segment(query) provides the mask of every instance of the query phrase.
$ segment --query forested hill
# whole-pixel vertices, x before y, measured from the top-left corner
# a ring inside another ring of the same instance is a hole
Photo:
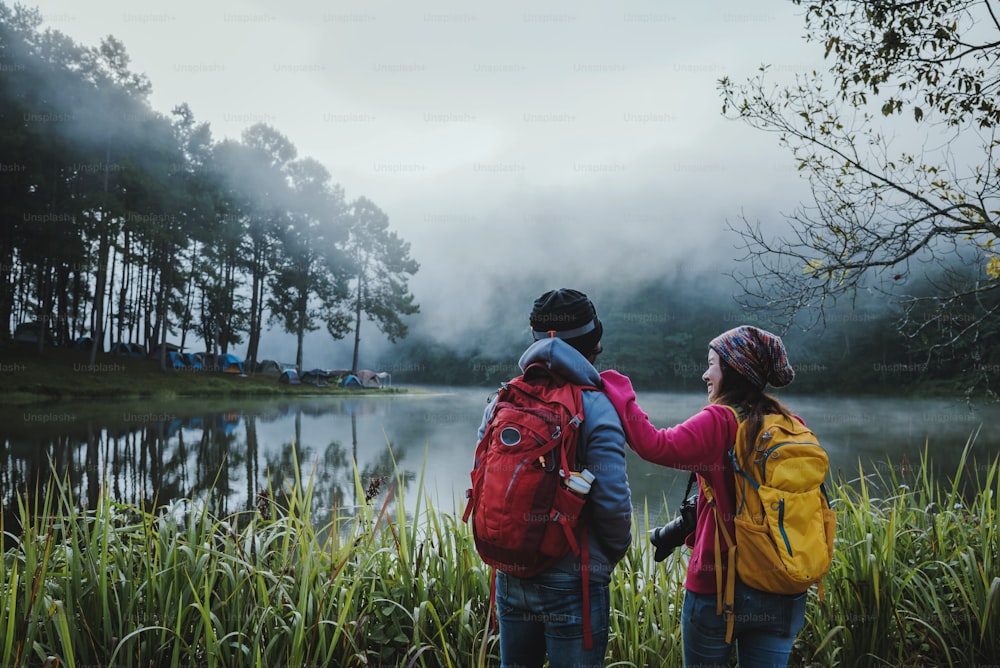
[[[734,298],[741,288],[732,278],[716,274],[679,276],[587,292],[594,300],[604,326],[604,352],[597,360],[598,369],[615,368],[629,375],[638,388],[702,392],[708,341],[723,331],[744,323],[783,333],[797,377],[787,391],[807,393],[912,394],[969,395],[980,399],[991,395],[991,379],[1000,376],[1000,350],[988,351],[985,357],[973,347],[944,347],[948,332],[961,327],[964,322],[930,322],[926,337],[907,337],[897,331],[902,311],[888,302],[884,295],[860,295],[854,303],[827,311],[824,324],[785,327],[762,312],[739,308]],[[516,361],[529,342],[528,315],[534,294],[523,287],[524,303],[496,309],[494,319],[469,328],[469,332],[458,341],[445,342],[417,333],[382,356],[380,368],[390,368],[400,382],[493,386],[517,373]]]

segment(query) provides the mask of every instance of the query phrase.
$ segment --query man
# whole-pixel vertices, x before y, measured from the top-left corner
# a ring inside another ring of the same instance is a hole
[[[534,577],[522,578],[497,571],[496,581],[496,603],[500,635],[501,663],[504,668],[542,666],[547,654],[552,667],[603,666],[608,637],[610,612],[609,582],[611,572],[631,544],[631,502],[626,470],[624,431],[615,408],[602,392],[584,391],[583,396],[584,421],[581,428],[577,455],[595,477],[583,513],[587,531],[591,648],[585,648],[584,633],[582,558],[571,552],[546,571]],[[601,378],[593,363],[601,351],[602,326],[592,302],[582,292],[566,289],[548,291],[535,301],[529,320],[535,342],[523,353],[518,363],[522,370],[533,362],[543,362],[571,383],[602,387]],[[492,407],[488,407],[478,436],[482,439]]]

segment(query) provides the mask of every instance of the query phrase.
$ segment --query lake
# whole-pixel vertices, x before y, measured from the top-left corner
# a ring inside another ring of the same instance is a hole
[[[362,486],[397,469],[404,479],[407,507],[416,507],[419,489],[440,512],[461,510],[478,429],[491,388],[430,388],[397,394],[268,399],[180,399],[168,401],[100,401],[0,409],[0,440],[3,444],[0,499],[8,512],[15,508],[13,492],[46,484],[53,469],[68,480],[74,496],[85,507],[94,507],[103,483],[118,501],[137,504],[164,504],[179,497],[209,500],[218,513],[231,513],[252,507],[268,480],[290,484],[297,474],[314,482],[318,518],[328,514],[334,507],[350,508],[356,499],[353,462],[357,462]],[[801,397],[785,393],[782,398],[816,431],[829,454],[833,476],[856,480],[861,462],[867,472],[907,474],[918,464],[926,443],[939,480],[953,474],[968,438],[978,431],[969,472],[985,474],[985,467],[1000,451],[1000,405],[969,405],[960,400],[931,399]],[[634,505],[641,510],[646,502],[653,522],[665,519],[664,498],[672,509],[677,508],[688,474],[646,464],[630,452],[628,463]],[[657,426],[669,426],[688,417],[704,405],[704,394],[639,392],[639,402]]]

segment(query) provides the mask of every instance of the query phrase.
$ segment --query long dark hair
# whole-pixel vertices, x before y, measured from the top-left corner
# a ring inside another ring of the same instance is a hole
[[[712,403],[732,406],[747,424],[744,433],[745,442],[739,443],[736,452],[741,454],[742,458],[739,462],[740,467],[748,470],[752,463],[753,453],[753,445],[758,439],[763,423],[763,418],[765,414],[779,413],[791,418],[791,412],[778,398],[766,392],[752,383],[720,357],[719,364],[722,371],[722,386]]]

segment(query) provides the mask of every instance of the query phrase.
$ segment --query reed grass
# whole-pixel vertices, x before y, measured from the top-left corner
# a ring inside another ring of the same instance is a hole
[[[457,513],[440,512],[425,495],[421,476],[416,483],[416,510],[406,512],[402,477],[364,481],[355,473],[356,507],[336,509],[324,522],[312,506],[313,480],[276,480],[248,511],[217,518],[206,504],[183,500],[151,512],[117,503],[104,492],[94,509],[79,509],[59,479],[42,492],[18,494],[19,527],[1,527],[13,545],[0,562],[0,666],[122,666],[482,666],[498,664],[498,644],[491,625],[489,571],[476,554],[470,530]],[[911,480],[893,467],[833,485],[833,502],[839,513],[834,565],[824,582],[823,601],[815,590],[810,596],[806,625],[792,654],[795,665],[973,665],[994,662],[1000,653],[1000,588],[997,536],[1000,501],[996,460],[984,467],[964,458],[949,486],[936,484],[926,451]],[[681,665],[680,619],[686,558],[680,551],[663,563],[654,563],[646,535],[650,513],[644,507],[636,513],[634,544],[613,574],[609,666]]]
[[[998,491],[998,459],[983,465],[969,459],[974,439],[970,437],[950,484],[936,484],[927,445],[916,468],[888,464],[869,474],[860,469],[856,479],[837,485],[833,506],[839,513],[833,566],[824,581],[824,599],[820,601],[815,590],[807,612],[806,627],[800,635],[796,649],[800,662],[818,665],[936,665],[963,666],[995,664],[1000,653],[1000,579],[997,532],[1000,519],[1000,495]]]

